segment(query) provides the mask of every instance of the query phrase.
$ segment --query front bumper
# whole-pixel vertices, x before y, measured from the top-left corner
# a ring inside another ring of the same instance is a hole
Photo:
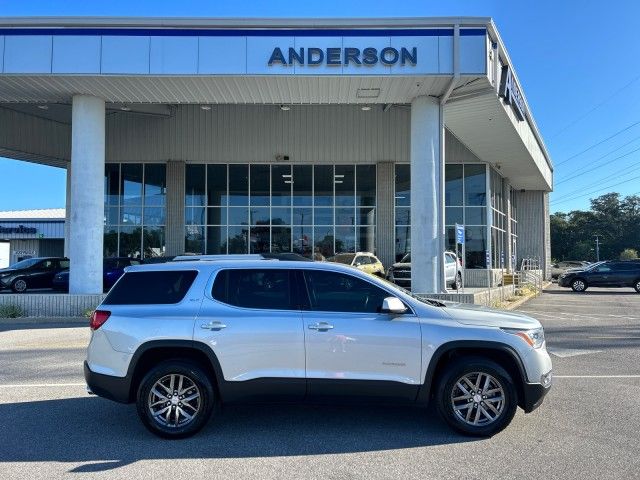
[[[570,285],[570,280],[568,277],[564,277],[560,276],[559,278],[558,276],[558,285],[562,287],[569,287]]]
[[[551,385],[545,387],[541,384],[524,383],[523,388],[523,397],[521,406],[526,413],[529,413],[533,411],[541,405],[545,397],[551,389]]]
[[[117,377],[109,375],[100,374],[92,371],[89,367],[86,361],[84,363],[84,375],[88,390],[97,395],[107,399],[122,403],[131,403],[131,379],[128,377]]]

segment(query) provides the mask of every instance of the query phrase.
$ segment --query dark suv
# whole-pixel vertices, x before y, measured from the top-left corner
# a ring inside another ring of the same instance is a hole
[[[636,261],[606,261],[577,270],[573,270],[563,273],[558,280],[558,285],[562,287],[569,287],[578,292],[582,292],[591,287],[629,287],[633,288],[640,294],[640,262]]]
[[[43,288],[52,288],[55,275],[61,271],[69,268],[69,260],[65,258],[47,257],[39,257],[23,260],[12,265],[8,268],[0,269],[0,290],[10,288],[17,293],[25,293],[28,289]]]

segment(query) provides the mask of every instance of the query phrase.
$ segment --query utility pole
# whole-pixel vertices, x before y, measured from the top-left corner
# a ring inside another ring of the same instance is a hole
[[[599,250],[600,244],[599,239],[599,235],[594,235],[595,239],[596,247],[596,258],[599,263],[600,260]]]

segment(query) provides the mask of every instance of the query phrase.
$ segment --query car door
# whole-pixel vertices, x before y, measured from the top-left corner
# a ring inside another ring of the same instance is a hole
[[[283,396],[300,399],[304,396],[306,387],[305,372],[304,334],[301,311],[293,286],[291,270],[279,268],[229,268],[218,271],[209,282],[201,308],[194,326],[194,340],[209,345],[218,358],[224,377],[227,395],[259,397],[264,393],[268,396]]]
[[[299,284],[305,286],[308,294],[308,306],[302,313],[305,327],[306,368],[308,395],[312,397],[335,396],[369,396],[373,394],[384,399],[394,398],[411,399],[415,397],[421,378],[421,329],[419,321],[410,310],[400,315],[380,313],[383,299],[394,295],[376,285],[359,277],[345,273],[312,269],[303,269],[303,278]]]
[[[606,287],[612,284],[613,273],[610,264],[602,264],[590,271],[587,275],[587,281],[589,286],[600,287]]]
[[[29,279],[28,283],[30,288],[42,288],[51,287],[53,278],[56,272],[56,260],[52,259],[46,259],[35,265],[29,275]]]

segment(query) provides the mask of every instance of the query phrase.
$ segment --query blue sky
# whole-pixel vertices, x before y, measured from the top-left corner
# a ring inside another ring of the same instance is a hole
[[[640,50],[640,1],[556,1],[540,0],[533,2],[495,1],[429,1],[364,2],[327,0],[322,2],[282,1],[194,1],[126,1],[114,0],[99,2],[68,0],[61,2],[0,0],[0,16],[43,15],[64,15],[245,17],[348,17],[439,16],[456,15],[493,17],[509,52],[536,120],[555,164],[555,190],[551,198],[553,212],[588,208],[590,198],[616,190],[624,195],[640,193]],[[65,199],[65,170],[4,159],[0,159],[2,186],[0,190],[0,210],[30,208],[63,207]]]

